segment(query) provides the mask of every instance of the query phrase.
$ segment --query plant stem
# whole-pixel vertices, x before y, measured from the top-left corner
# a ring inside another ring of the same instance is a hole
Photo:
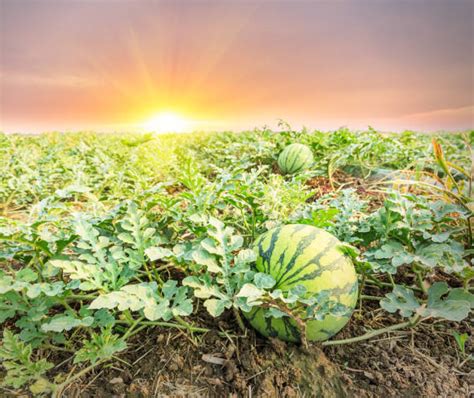
[[[416,274],[417,280],[419,287],[424,294],[427,295],[427,290],[423,282],[423,277],[422,279],[421,271],[416,268],[416,265],[414,265],[413,268],[412,267],[414,273]]]
[[[377,287],[393,287],[391,283],[383,282],[376,280],[371,279],[367,279],[365,283],[367,284],[379,286]],[[422,291],[423,290],[416,286],[410,286],[410,289],[422,292]]]
[[[387,273],[388,277],[390,281],[390,283],[392,287],[395,287],[395,283],[393,277],[390,273]]]
[[[129,337],[133,336],[138,333],[142,330],[148,327],[148,325],[141,325],[141,326],[137,328],[131,332],[129,333],[127,337],[129,338]]]
[[[145,318],[141,317],[140,317],[135,320],[127,331],[122,337],[123,340],[126,340],[127,338],[131,333],[138,323],[139,323]]]
[[[107,360],[104,360],[106,359],[100,360],[93,364],[85,368],[55,387],[52,396],[52,398],[56,398],[60,396],[65,388],[73,382],[81,377],[93,369],[101,364]]]
[[[239,310],[234,307],[233,308],[233,312],[237,321],[239,327],[244,334],[246,332],[246,328],[241,316],[240,315]]]
[[[377,336],[385,333],[402,329],[415,326],[418,322],[420,316],[416,315],[409,320],[405,322],[389,326],[389,327],[373,330],[364,334],[363,335],[351,338],[339,340],[327,341],[322,343],[323,346],[339,345],[344,344],[348,344],[370,339]]]
[[[169,322],[149,321],[142,321],[141,323],[142,325],[155,326],[168,327],[180,329],[186,329],[195,332],[201,333],[205,333],[210,331],[210,329],[195,327],[188,324],[186,325],[187,326]],[[129,325],[129,321],[122,321],[118,320],[120,321],[116,321],[116,323]]]
[[[374,300],[378,301],[384,298],[382,297],[367,295],[360,295],[361,301],[364,299],[367,300]]]
[[[66,301],[67,299],[76,300],[92,300],[98,297],[97,295],[91,295],[93,294],[87,295],[77,295],[71,294],[66,297]]]
[[[367,276],[367,278],[365,282],[367,284],[375,285],[380,288],[381,288],[384,286],[389,286],[391,287],[393,285],[383,282],[382,282],[371,276]]]
[[[44,344],[40,347],[43,349],[46,349],[58,351],[74,353],[75,352],[74,350],[61,347],[59,347],[49,344]]]
[[[179,316],[175,316],[175,318],[180,325],[181,325],[188,330],[192,332],[196,331],[197,332],[204,332],[209,330],[207,329],[195,327],[189,323],[187,322]]]
[[[361,281],[358,293],[358,297],[359,307],[361,310],[362,306],[362,292],[364,288],[367,277],[365,273],[365,271],[362,276],[362,280]]]
[[[150,282],[154,281],[152,276],[149,268],[145,260],[143,263],[143,264],[146,271],[146,273]]]

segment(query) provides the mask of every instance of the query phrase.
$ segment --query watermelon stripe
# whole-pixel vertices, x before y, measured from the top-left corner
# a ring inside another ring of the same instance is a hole
[[[301,152],[302,151],[297,151],[299,152],[294,152],[293,159],[291,166],[287,167],[288,171],[291,173],[297,171],[293,169],[295,165],[295,164],[298,160],[299,156]]]
[[[296,169],[291,168],[294,170],[292,171],[293,173],[299,171],[308,165],[308,161],[312,158],[312,154],[310,153],[306,153],[305,151],[301,150],[300,150],[297,157],[300,161],[299,164]]]
[[[301,333],[300,331],[293,321],[288,317],[283,317],[285,318],[281,318],[284,324],[285,328],[286,331],[288,335],[293,337],[295,341],[299,341],[301,337]]]
[[[338,268],[339,263],[345,263],[346,259],[342,256],[332,262],[327,266],[323,268],[321,267],[312,272],[309,273],[302,276],[298,279],[291,281],[295,276],[297,276],[307,268],[312,265],[316,265],[314,263],[310,263],[304,267],[302,267],[297,270],[285,280],[280,282],[283,284],[293,284],[299,281],[313,280],[320,276],[323,272],[328,271],[332,271]]]
[[[280,257],[281,260],[280,265],[283,270],[284,265],[285,266],[283,274],[277,276],[277,281],[276,286],[279,286],[282,277],[293,268],[297,260],[309,246],[313,243],[315,238],[316,238],[317,234],[311,233],[303,238],[298,244],[297,248],[295,252],[289,261],[285,264],[283,264],[283,259]]]
[[[259,308],[250,313],[250,315],[247,315],[247,319],[251,322],[253,322],[255,319],[259,311],[263,311],[261,310],[263,309]]]
[[[295,172],[300,171],[302,169],[306,166],[307,162],[306,158],[302,158],[300,157],[305,155],[301,153],[303,151],[300,151],[299,156],[298,155],[299,162],[296,168],[297,169],[292,172]]]
[[[265,319],[264,317],[267,328],[268,332],[269,330],[269,335],[272,337],[277,337],[278,335],[278,331],[274,328],[272,324],[273,318],[269,317],[266,318]],[[264,314],[261,315],[264,316]]]
[[[287,280],[291,279],[293,277],[298,274],[303,270],[311,266],[317,265],[321,257],[325,254],[328,249],[334,245],[334,243],[331,239],[326,246],[312,259],[308,261],[307,265],[296,270],[296,272],[288,277]],[[281,275],[277,281],[277,286],[279,286],[287,281],[282,281],[282,278],[290,272],[294,266],[297,258],[295,258],[293,262],[288,263],[285,272]],[[316,234],[310,243],[315,239],[316,239],[318,234]],[[299,253],[300,256],[303,253]]]
[[[260,240],[258,245],[259,249],[259,256],[261,257],[264,268],[263,271],[267,273],[270,273],[270,265],[272,254],[273,251],[278,240],[279,233],[281,228],[277,228],[272,232],[269,248],[265,251],[262,246],[264,238],[267,237],[264,235]],[[267,267],[265,265],[266,263]]]
[[[262,239],[259,246],[259,254],[262,261],[263,271],[268,273],[272,267],[272,274],[275,275],[283,268],[284,264],[284,258],[286,254],[286,249],[281,251],[279,258],[275,261],[274,253],[279,251],[274,248],[282,245],[280,238],[284,239],[280,234],[282,227],[277,227],[274,234],[272,236],[270,243],[270,247],[267,251],[262,249],[263,243],[267,241],[267,233],[263,235]],[[291,228],[291,235],[293,235],[303,230],[304,230],[304,226],[298,225],[288,225],[283,228]],[[273,268],[272,264],[277,264],[280,266],[278,270]],[[290,233],[284,234],[285,236],[290,235]],[[286,246],[283,241],[283,247],[287,247]],[[269,250],[272,254],[268,255]]]
[[[350,282],[343,286],[338,288],[331,288],[331,297],[332,295],[336,296],[339,296],[343,294],[350,294],[354,292],[354,290],[357,290],[357,285],[358,287],[357,280],[356,279],[356,283],[352,283]]]

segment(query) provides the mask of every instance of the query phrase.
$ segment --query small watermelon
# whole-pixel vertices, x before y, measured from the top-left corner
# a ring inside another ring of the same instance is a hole
[[[313,162],[313,155],[311,149],[307,146],[302,144],[296,143],[287,146],[280,154],[278,158],[278,165],[281,171],[285,174],[293,174],[308,168]]]
[[[254,248],[257,254],[256,268],[261,272],[272,275],[277,282],[274,288],[286,291],[298,285],[302,285],[307,289],[308,296],[315,295],[322,290],[329,291],[329,299],[347,306],[352,311],[357,303],[358,285],[357,276],[351,260],[340,251],[341,242],[331,234],[321,229],[312,226],[296,224],[277,227],[263,234],[256,240]],[[245,314],[252,326],[264,336],[277,337],[283,340],[295,342],[300,341],[300,332],[294,320],[288,317],[276,318],[264,316],[266,309],[256,307],[251,311]],[[349,319],[350,315],[343,316],[328,314],[321,320],[308,320],[306,325],[308,341],[320,341],[328,339],[342,329]]]

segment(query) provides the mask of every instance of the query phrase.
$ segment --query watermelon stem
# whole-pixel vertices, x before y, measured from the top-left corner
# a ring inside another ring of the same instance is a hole
[[[392,283],[382,282],[374,278],[368,277],[369,279],[368,278],[365,282],[366,284],[375,285],[380,288],[385,287],[393,287]],[[422,290],[417,286],[410,286],[410,289],[420,292],[422,292]]]
[[[245,325],[243,321],[241,316],[240,315],[239,311],[237,308],[233,307],[233,311],[238,325],[242,332],[246,333],[247,330]]]
[[[406,328],[412,328],[418,323],[420,319],[420,315],[415,315],[407,321],[399,324],[392,325],[388,327],[370,331],[360,336],[355,337],[346,339],[336,340],[323,342],[322,345],[325,346],[348,344],[357,342],[367,340],[382,334]]]

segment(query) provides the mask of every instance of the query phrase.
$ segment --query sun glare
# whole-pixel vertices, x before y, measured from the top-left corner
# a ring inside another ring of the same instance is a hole
[[[183,132],[190,127],[189,123],[186,119],[179,115],[175,113],[169,112],[164,112],[154,116],[143,124],[143,128],[148,132],[167,133],[179,132]]]

